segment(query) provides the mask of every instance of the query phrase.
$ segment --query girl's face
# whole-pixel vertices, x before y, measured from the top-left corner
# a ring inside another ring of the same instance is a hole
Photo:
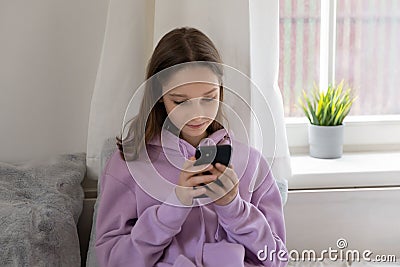
[[[197,146],[201,139],[207,135],[206,130],[216,117],[218,111],[220,95],[220,91],[218,78],[210,69],[203,67],[190,68],[183,69],[174,74],[163,86],[163,94],[162,101],[163,101],[169,118],[180,131],[182,137],[192,145]]]

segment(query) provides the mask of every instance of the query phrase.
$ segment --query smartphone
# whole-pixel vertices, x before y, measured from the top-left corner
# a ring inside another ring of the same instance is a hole
[[[195,166],[205,164],[210,164],[214,165],[218,163],[228,166],[231,158],[232,148],[228,143],[224,145],[208,146],[201,146],[197,147],[195,154],[196,161],[193,165]],[[217,179],[214,182],[220,186],[223,186],[222,182]],[[204,193],[196,198],[202,198],[207,197]],[[202,174],[206,175],[211,174],[208,170]],[[207,186],[206,184],[202,183],[201,186]]]
[[[211,163],[213,165],[217,164],[215,163],[220,163],[226,166],[228,166],[230,161],[232,149],[231,145],[227,144],[223,145],[209,146],[200,146],[196,148],[195,156],[196,160],[194,164],[194,166]]]

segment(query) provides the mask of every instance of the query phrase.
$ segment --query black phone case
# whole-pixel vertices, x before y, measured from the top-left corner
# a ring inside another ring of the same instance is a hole
[[[227,145],[207,146],[200,146],[196,148],[195,156],[196,160],[194,164],[194,166],[205,164],[209,164],[210,163],[214,165],[217,163],[220,163],[226,166],[228,166],[230,161],[232,148],[231,145]]]
[[[195,154],[196,162],[192,165],[196,166],[204,164],[210,164],[215,165],[216,163],[220,163],[228,167],[230,161],[232,150],[231,145],[218,145],[216,146],[201,146],[197,147]],[[223,186],[222,182],[217,179],[215,183],[222,187]],[[207,197],[204,193],[196,198],[202,198]],[[208,170],[202,174],[206,175],[211,174]],[[199,184],[202,186],[208,186],[205,184]]]

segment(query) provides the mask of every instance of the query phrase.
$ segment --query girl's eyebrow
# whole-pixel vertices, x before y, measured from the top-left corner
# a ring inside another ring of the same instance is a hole
[[[174,93],[170,93],[167,95],[172,96],[182,97],[186,97],[188,96],[184,94]],[[217,90],[218,89],[220,88],[213,88],[213,89],[209,91],[202,95],[205,96]]]

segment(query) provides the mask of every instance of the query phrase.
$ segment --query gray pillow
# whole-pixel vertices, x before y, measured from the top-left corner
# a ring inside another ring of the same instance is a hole
[[[0,162],[0,266],[81,266],[80,251],[78,235],[76,226],[82,209],[84,194],[81,184],[86,172],[86,153],[81,153],[59,155],[49,158],[17,164],[12,164]]]

